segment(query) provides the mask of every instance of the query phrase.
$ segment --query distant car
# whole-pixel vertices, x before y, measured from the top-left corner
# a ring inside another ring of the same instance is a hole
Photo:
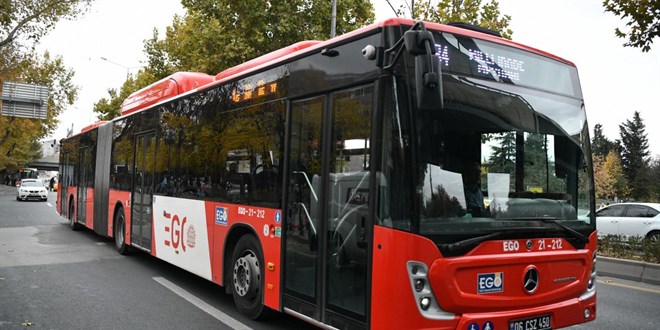
[[[619,235],[623,240],[627,240],[633,236],[638,236],[649,239],[654,242],[660,241],[660,203],[621,203],[607,206],[600,209],[596,212],[598,233],[599,239],[608,235]]]
[[[17,193],[16,198],[18,201],[30,199],[38,199],[44,201],[46,201],[48,197],[48,191],[42,180],[38,179],[22,179],[17,187]]]

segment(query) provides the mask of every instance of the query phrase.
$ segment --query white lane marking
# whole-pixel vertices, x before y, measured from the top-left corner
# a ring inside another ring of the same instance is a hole
[[[233,329],[238,329],[251,330],[251,328],[240,322],[228,315],[210,305],[166,279],[161,277],[152,277],[157,282],[202,310],[223,323]]]
[[[48,203],[46,204],[50,207],[52,207],[54,206],[50,203]]]

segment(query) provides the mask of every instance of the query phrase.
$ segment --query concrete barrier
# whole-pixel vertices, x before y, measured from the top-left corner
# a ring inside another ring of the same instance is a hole
[[[660,264],[649,263],[629,260],[598,256],[597,259],[597,275],[602,276],[606,276],[620,278],[635,281],[647,283],[655,285],[660,285]]]

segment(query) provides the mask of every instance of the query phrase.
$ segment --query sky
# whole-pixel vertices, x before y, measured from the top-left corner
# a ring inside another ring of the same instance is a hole
[[[577,65],[591,133],[595,124],[601,123],[606,137],[612,140],[619,139],[619,125],[632,118],[635,111],[639,111],[645,123],[651,154],[660,156],[660,129],[655,129],[660,121],[660,47],[660,41],[656,38],[652,51],[645,53],[636,48],[623,47],[624,40],[614,36],[614,28],[625,28],[625,22],[612,14],[603,12],[602,0],[499,0],[500,12],[511,16],[510,27],[513,31],[513,40],[564,58]],[[108,88],[120,88],[128,73],[135,74],[146,61],[143,51],[143,41],[152,37],[155,28],[163,35],[166,27],[170,25],[175,14],[183,15],[185,11],[178,0],[96,0],[87,14],[78,20],[58,22],[53,31],[42,40],[38,48],[63,57],[65,64],[76,71],[74,82],[81,87],[78,101],[59,117],[60,125],[50,138],[60,139],[66,136],[66,130],[73,125],[75,132],[97,120],[92,110],[94,103],[107,95]],[[373,0],[377,20],[393,17],[394,13],[385,0]],[[396,9],[402,4],[403,0],[390,0]]]

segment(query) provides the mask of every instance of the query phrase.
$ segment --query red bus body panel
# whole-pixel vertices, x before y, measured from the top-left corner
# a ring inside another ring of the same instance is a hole
[[[86,187],[81,189],[86,189],[86,195],[87,197],[85,201],[85,227],[86,227],[93,230],[94,226],[93,227],[94,221],[94,188],[93,188]]]
[[[130,243],[131,217],[130,196],[130,192],[113,189],[109,189],[108,208],[108,237],[114,237],[114,218],[117,206],[122,207],[124,211],[125,221],[125,235],[126,233],[125,242]]]
[[[593,253],[596,247],[596,233],[592,234],[589,244],[583,249],[577,250],[566,241],[558,238],[530,239],[533,243],[532,248],[527,250],[527,240],[508,240],[484,242],[465,256],[444,258],[435,244],[427,238],[392,229],[376,226],[374,230],[374,236],[371,326],[375,329],[421,329],[426,328],[449,329],[469,329],[470,324],[482,325],[489,321],[497,329],[508,329],[511,320],[548,314],[552,316],[552,327],[556,328],[594,320],[596,315],[596,294],[582,301],[578,298],[586,291],[593,264]],[[408,261],[416,261],[424,263],[429,267],[428,278],[436,299],[443,310],[456,316],[450,320],[434,320],[426,318],[420,313],[406,266]],[[503,273],[503,292],[478,294],[478,274]],[[540,276],[538,289],[531,294],[524,291],[523,280],[525,270],[531,266],[537,267]],[[555,240],[555,249],[541,249],[540,239],[548,243]],[[518,241],[518,251],[505,251],[505,247],[515,246]],[[585,320],[583,312],[588,307],[592,315]]]

